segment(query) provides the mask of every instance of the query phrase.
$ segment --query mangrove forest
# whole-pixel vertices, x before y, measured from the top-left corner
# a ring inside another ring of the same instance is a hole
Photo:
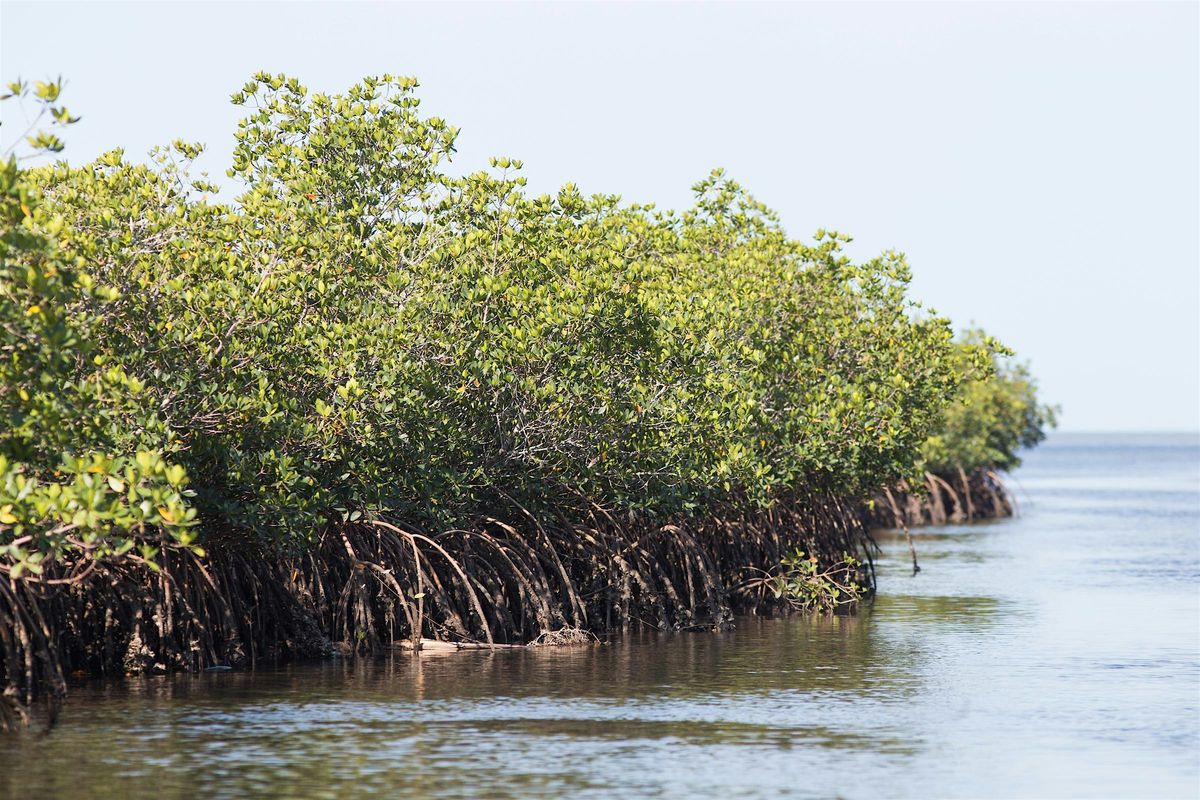
[[[458,129],[421,111],[415,79],[382,75],[335,95],[310,93],[294,78],[260,72],[231,98],[244,111],[228,175],[219,184],[191,167],[203,147],[180,139],[137,160],[116,149],[84,165],[55,160],[74,117],[61,103],[62,82],[13,83],[5,92],[34,119],[0,166],[0,723],[15,727],[41,702],[52,719],[73,676],[192,671],[446,642],[478,647],[565,640],[637,627],[699,631],[729,625],[734,613],[851,612],[874,593],[872,529],[1011,515],[1014,503],[1000,478],[1054,421],[1027,370],[983,331],[963,331],[910,296],[910,266],[898,251],[859,262],[847,255],[848,236],[820,229],[810,241],[790,238],[776,215],[720,169],[696,183],[692,207],[674,212],[563,186],[554,196],[528,193],[519,160],[495,157],[489,170],[458,176],[451,169]]]

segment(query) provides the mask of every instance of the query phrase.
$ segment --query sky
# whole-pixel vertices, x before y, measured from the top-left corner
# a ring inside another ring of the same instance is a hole
[[[914,271],[912,295],[962,326],[981,325],[1029,361],[1047,401],[1061,405],[1063,431],[1194,431],[1200,428],[1200,3],[1134,3],[541,4],[267,3],[31,3],[0,0],[0,79],[66,77],[65,104],[84,119],[67,131],[68,159],[78,164],[119,145],[132,157],[179,137],[210,146],[201,163],[223,181],[239,112],[228,99],[257,69],[289,73],[316,91],[341,91],[366,75],[389,73],[419,77],[422,108],[462,128],[454,169],[474,172],[495,154],[521,158],[531,192],[550,192],[569,180],[583,189],[678,209],[690,204],[690,186],[719,165],[778,213],[792,237],[807,238],[820,227],[853,235],[852,256],[864,259],[891,247],[906,252]],[[16,134],[21,112],[4,102],[0,142]]]

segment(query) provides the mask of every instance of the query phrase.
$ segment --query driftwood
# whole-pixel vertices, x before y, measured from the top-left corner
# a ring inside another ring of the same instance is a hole
[[[421,638],[419,652],[433,654],[456,652],[466,650],[490,650],[513,649],[524,649],[527,645],[519,644],[504,644],[472,642],[455,642]],[[395,650],[413,651],[413,645],[411,640],[403,640],[393,644]]]

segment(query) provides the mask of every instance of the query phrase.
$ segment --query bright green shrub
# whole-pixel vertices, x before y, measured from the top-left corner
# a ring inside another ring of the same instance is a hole
[[[1009,470],[1020,465],[1019,451],[1036,445],[1045,439],[1047,429],[1056,425],[1056,409],[1038,402],[1036,386],[1027,366],[1010,362],[1011,351],[997,346],[980,331],[969,331],[958,344],[960,369],[965,378],[953,400],[946,407],[932,437],[925,444],[924,457],[929,469],[944,475],[960,468],[969,473],[981,468]],[[987,360],[979,363],[981,351]]]
[[[39,574],[46,558],[59,559],[69,552],[99,558],[135,552],[151,563],[162,546],[195,547],[194,511],[185,500],[186,472],[165,460],[158,450],[170,437],[139,381],[95,346],[95,339],[104,335],[103,312],[117,295],[111,288],[96,283],[84,264],[64,255],[58,241],[71,235],[66,221],[48,209],[13,154],[0,167],[0,459],[0,569],[16,578],[26,572]],[[60,93],[58,84],[39,84],[35,92],[43,108],[62,125],[74,120],[63,108],[53,105]],[[62,148],[56,134],[39,132],[28,137],[30,146],[51,152]],[[9,96],[27,96],[28,87],[14,83]]]

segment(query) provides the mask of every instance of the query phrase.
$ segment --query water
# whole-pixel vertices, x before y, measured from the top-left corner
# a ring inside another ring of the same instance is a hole
[[[1030,456],[1016,477],[1022,515],[1014,520],[920,531],[916,536],[923,572],[913,578],[902,539],[884,536],[879,600],[858,618],[742,620],[734,633],[642,636],[591,649],[458,654],[330,663],[261,673],[148,678],[76,688],[58,727],[47,736],[0,742],[0,792],[27,797],[353,797],[371,793],[393,797],[1197,797],[1200,793],[1200,439],[1193,437],[1090,437],[1059,435]]]

